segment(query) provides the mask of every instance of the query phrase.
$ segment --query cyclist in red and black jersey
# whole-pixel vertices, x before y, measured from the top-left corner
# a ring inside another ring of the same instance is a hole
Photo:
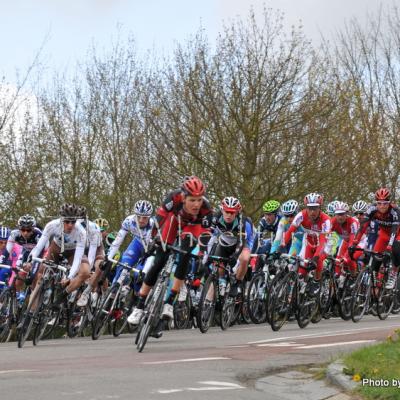
[[[378,236],[373,248],[375,252],[383,252],[387,257],[391,257],[393,262],[393,267],[386,286],[387,289],[392,289],[396,283],[396,279],[400,262],[400,244],[398,240],[400,239],[399,231],[400,221],[400,210],[390,202],[391,194],[387,188],[379,188],[375,194],[376,203],[370,207],[364,216],[361,221],[360,228],[353,241],[352,246],[348,251],[354,253],[354,249],[358,244],[362,236],[366,231],[371,221],[378,223]],[[353,257],[356,259],[361,255],[361,252],[356,252]]]
[[[178,237],[179,239],[179,247],[189,253],[194,248],[196,244],[192,237],[198,238],[201,233],[209,232],[210,217],[212,209],[208,201],[204,196],[205,192],[205,186],[201,180],[195,176],[190,176],[185,179],[180,189],[175,190],[168,195],[158,210],[156,216],[161,236],[161,242],[172,245]],[[158,276],[165,264],[169,256],[169,250],[165,251],[162,246],[156,250],[154,264],[146,275],[140,293],[139,303],[128,318],[128,322],[132,324],[138,324],[142,315],[146,298],[152,287],[156,282]],[[189,254],[186,255],[180,255],[178,263],[175,271],[175,277],[170,295],[167,299],[162,313],[163,317],[173,318],[173,302],[187,274],[190,259]]]

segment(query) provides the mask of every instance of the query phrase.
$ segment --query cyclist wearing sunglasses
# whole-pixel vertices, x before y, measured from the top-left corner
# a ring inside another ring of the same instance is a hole
[[[67,258],[70,265],[72,265],[66,280],[61,283],[65,286],[65,289],[55,303],[61,303],[69,294],[80,286],[90,275],[90,267],[88,259],[85,254],[84,255],[87,237],[85,228],[77,221],[80,217],[81,210],[76,204],[65,203],[60,208],[59,214],[60,218],[50,221],[45,227],[42,235],[38,243],[31,253],[31,257],[39,257],[47,242],[50,243],[45,259],[58,262],[62,256]],[[41,278],[44,268],[40,265],[34,281],[35,285]],[[36,271],[36,264],[33,270]]]
[[[27,258],[32,249],[36,246],[42,234],[41,230],[36,227],[36,221],[34,217],[30,215],[22,215],[18,220],[18,229],[12,230],[8,240],[5,255],[7,259],[11,252],[14,245],[17,244],[23,247],[22,257],[20,261],[22,263],[27,261]]]
[[[400,219],[400,210],[391,203],[391,195],[390,190],[384,187],[377,190],[375,194],[375,204],[370,207],[362,219],[360,228],[357,233],[352,244],[351,248],[349,248],[349,254],[353,254],[353,258],[356,259],[360,257],[362,253],[353,251],[357,247],[363,235],[367,230],[371,223],[374,222],[378,225],[378,234],[377,239],[373,247],[373,251],[378,252],[383,252],[385,256],[392,259],[393,263],[393,267],[390,273],[386,286],[387,289],[391,289],[395,286],[400,260],[400,237],[399,233]]]

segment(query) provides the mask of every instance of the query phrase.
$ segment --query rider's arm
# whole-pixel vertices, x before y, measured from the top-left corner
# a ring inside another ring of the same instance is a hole
[[[271,254],[277,252],[281,246],[281,242],[285,231],[285,228],[287,225],[286,219],[282,218],[281,219],[279,222],[277,231],[270,251]]]
[[[32,250],[30,254],[32,258],[35,257],[39,257],[41,254],[43,250],[48,244],[50,237],[50,233],[46,226],[38,242],[34,248]]]
[[[80,225],[76,223],[75,229],[77,229],[80,231],[78,244],[77,242],[72,265],[72,266],[69,272],[68,279],[72,279],[75,277],[79,270],[84,253],[86,245],[86,232],[84,228]]]
[[[122,228],[121,228],[118,233],[117,236],[113,242],[109,249],[108,255],[108,259],[113,259],[113,258],[118,251],[120,246],[124,240],[128,232],[128,231]]]
[[[285,246],[290,242],[292,238],[292,234],[295,233],[298,228],[301,224],[303,220],[303,213],[299,212],[295,217],[291,224],[289,228],[283,235],[283,239],[281,242],[283,246]]]

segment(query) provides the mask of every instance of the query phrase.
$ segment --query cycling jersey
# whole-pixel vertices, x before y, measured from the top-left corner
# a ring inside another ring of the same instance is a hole
[[[4,260],[3,264],[9,265],[15,268],[17,265],[17,263],[23,249],[19,244],[14,244],[12,247],[10,252],[8,252],[5,248],[0,254],[0,255],[4,256]],[[15,273],[7,269],[1,268],[0,271],[0,281],[1,281],[5,282],[7,278],[11,275],[11,277],[9,280],[9,285],[11,285],[13,280],[15,276]],[[0,290],[2,289],[3,285],[0,285]]]
[[[150,218],[147,225],[143,228],[140,228],[137,221],[136,215],[130,215],[123,221],[120,229],[115,239],[109,249],[108,256],[109,259],[113,259],[115,254],[117,253],[120,246],[123,242],[127,234],[131,233],[133,237],[133,240],[136,239],[142,243],[145,247],[151,239],[152,233],[154,226],[154,219]]]
[[[19,229],[14,229],[16,230],[11,231],[9,239],[8,238],[6,249],[4,254],[7,259],[15,244],[22,246],[22,253],[25,261],[31,250],[35,247],[39,240],[42,234],[41,230],[35,227],[34,227],[31,235],[26,239],[24,238]]]
[[[306,259],[315,258],[317,265],[317,273],[321,272],[323,268],[323,262],[326,256],[324,250],[327,240],[326,236],[331,230],[331,221],[328,215],[322,212],[320,212],[316,220],[312,220],[309,218],[307,210],[303,210],[297,214],[289,228],[284,234],[282,243],[285,245],[291,240],[293,234],[301,227],[303,228],[305,235],[304,233],[302,248],[300,256]],[[299,271],[303,275],[306,271],[300,266]]]
[[[243,244],[243,247],[251,249],[253,245],[254,239],[253,225],[251,219],[247,217],[240,213],[236,217],[232,222],[233,223],[228,223],[225,221],[221,211],[218,211],[212,218],[212,224],[213,236],[216,236],[224,232],[230,232],[234,234],[239,236],[239,243]]]
[[[278,251],[282,248],[282,239],[284,234],[289,228],[291,224],[290,219],[284,216],[280,219],[274,240],[271,248],[270,253],[274,253]],[[300,253],[304,234],[304,231],[302,227],[299,228],[294,234],[290,243],[288,243],[284,251],[291,255],[297,255]]]
[[[60,218],[50,221],[45,227],[41,237],[37,245],[33,248],[31,253],[32,257],[38,257],[44,248],[47,242],[52,240],[55,245],[60,248],[61,254],[65,251],[74,251],[74,254],[72,266],[69,272],[68,278],[71,279],[75,276],[79,269],[83,257],[86,244],[86,232],[85,230],[79,221],[76,222],[72,231],[70,234],[65,233],[64,230],[63,222]]]
[[[375,222],[378,226],[378,239],[374,247],[375,251],[384,251],[387,247],[391,248],[398,232],[400,221],[400,210],[390,205],[388,211],[385,213],[380,213],[376,205],[372,205],[367,211],[362,220],[360,228],[354,238],[354,242],[358,244],[362,236],[370,225],[371,221]]]
[[[87,236],[86,245],[86,249],[88,257],[89,265],[92,267],[96,258],[104,256],[104,250],[102,246],[102,237],[100,229],[98,225],[91,221],[82,220],[78,220],[81,225],[86,231],[86,238]]]

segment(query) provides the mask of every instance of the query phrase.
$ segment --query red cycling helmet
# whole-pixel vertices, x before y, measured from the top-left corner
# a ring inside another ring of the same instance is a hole
[[[205,186],[201,179],[195,176],[187,176],[186,178],[185,176],[182,186],[182,190],[184,191],[185,195],[194,196],[200,196],[204,195],[205,191]]]
[[[375,192],[375,200],[378,201],[390,201],[391,194],[389,189],[388,189],[384,187],[379,189]]]
[[[224,211],[229,212],[240,212],[242,208],[242,207],[239,200],[237,198],[230,196],[226,197],[221,201],[221,206]]]

